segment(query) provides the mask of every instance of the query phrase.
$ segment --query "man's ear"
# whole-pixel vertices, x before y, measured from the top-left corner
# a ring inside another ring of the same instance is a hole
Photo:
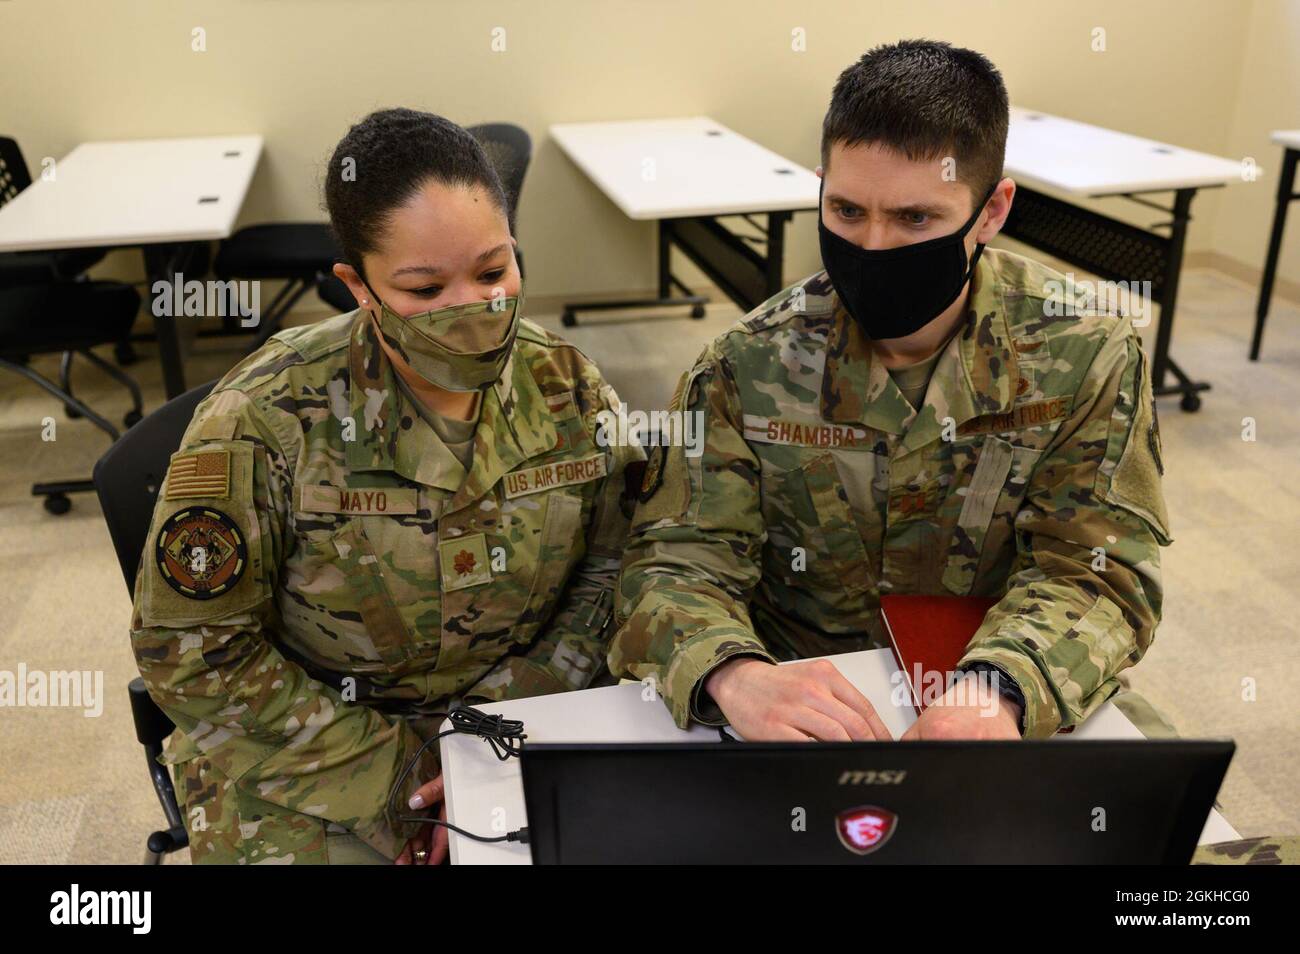
[[[1007,176],[999,181],[985,206],[987,216],[983,225],[976,233],[976,243],[985,245],[1000,232],[1009,214],[1016,189],[1014,181]]]

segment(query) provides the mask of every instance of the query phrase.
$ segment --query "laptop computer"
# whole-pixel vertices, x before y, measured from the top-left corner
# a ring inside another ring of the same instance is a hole
[[[1190,859],[1236,746],[1228,740],[1028,740],[975,742],[827,743],[525,744],[522,768],[532,859],[538,864],[861,864],[954,863],[1185,864]]]

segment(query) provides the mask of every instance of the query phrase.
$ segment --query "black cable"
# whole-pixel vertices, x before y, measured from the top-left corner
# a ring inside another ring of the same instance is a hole
[[[523,721],[505,719],[499,715],[488,715],[468,705],[456,704],[451,710],[427,713],[428,716],[445,716],[453,727],[442,731],[425,741],[415,755],[410,759],[391,790],[388,800],[389,809],[398,821],[414,823],[439,825],[470,839],[486,843],[511,842],[528,843],[528,831],[527,827],[499,836],[491,837],[474,834],[444,820],[425,816],[406,816],[396,814],[400,809],[394,804],[394,800],[423,754],[432,745],[447,736],[458,733],[475,735],[486,740],[500,762],[520,756],[526,736]]]

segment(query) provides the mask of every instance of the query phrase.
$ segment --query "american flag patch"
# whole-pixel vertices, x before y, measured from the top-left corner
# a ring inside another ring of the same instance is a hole
[[[168,472],[166,482],[165,499],[170,500],[186,498],[211,497],[226,497],[229,493],[229,474],[230,454],[228,450],[207,451],[181,456],[174,459]]]

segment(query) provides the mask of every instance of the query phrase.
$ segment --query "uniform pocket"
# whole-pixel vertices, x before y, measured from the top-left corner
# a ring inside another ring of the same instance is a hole
[[[1004,551],[1013,540],[1015,519],[1026,490],[1033,468],[1041,454],[1039,450],[1016,446],[996,435],[987,435],[965,493],[949,548],[942,581],[946,589],[958,595],[968,595],[980,577],[992,565],[1003,562]]]
[[[762,507],[768,535],[764,574],[772,574],[796,591],[815,591],[818,601],[830,608],[852,612],[861,611],[864,596],[875,588],[870,561],[832,455],[823,452],[796,469],[763,473]]]
[[[544,622],[551,614],[563,589],[569,573],[585,553],[582,519],[583,500],[567,494],[553,493],[547,497],[546,513],[540,540],[538,567],[528,598],[528,610],[538,623]]]
[[[364,531],[362,519],[392,519],[357,517],[343,523],[332,531],[313,532],[311,536],[300,540],[299,549],[283,578],[290,595],[281,601],[281,614],[290,625],[284,636],[293,647],[331,669],[363,672],[380,668],[396,675],[415,669],[427,650],[404,620],[373,544]],[[300,644],[293,634],[315,632],[325,626],[335,638]]]
[[[443,592],[443,641],[438,655],[438,672],[446,676],[464,669],[476,678],[482,671],[517,646],[530,643],[552,615],[569,574],[586,553],[583,525],[584,498],[571,488],[502,499],[499,525],[483,531],[481,538],[489,573],[483,583]],[[440,549],[461,555],[456,541],[467,541],[465,552],[473,554],[473,533],[443,540]]]
[[[1108,476],[1104,467],[1099,469],[1095,490],[1110,503],[1134,513],[1149,525],[1162,545],[1170,545],[1172,541],[1161,485],[1163,465],[1158,422],[1152,396],[1145,352],[1135,343],[1130,346],[1137,354],[1137,370],[1129,386],[1131,394],[1131,419],[1121,411],[1122,405],[1117,403],[1112,419],[1111,435],[1108,442],[1108,459],[1113,459],[1113,447],[1120,429],[1116,424],[1128,423],[1127,434],[1113,471]]]
[[[538,498],[544,507],[540,529],[526,545],[516,546],[513,557],[525,571],[512,573],[510,583],[514,590],[501,592],[494,597],[495,611],[508,617],[502,622],[510,628],[511,641],[521,644],[529,643],[553,614],[571,572],[586,553],[582,516],[584,502],[581,497],[564,491],[555,491]]]

